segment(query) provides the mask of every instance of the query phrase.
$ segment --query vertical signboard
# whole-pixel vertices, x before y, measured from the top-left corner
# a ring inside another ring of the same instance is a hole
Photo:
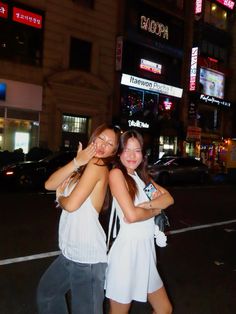
[[[196,86],[197,70],[198,52],[198,47],[193,47],[191,53],[191,59],[190,74],[189,91],[194,91],[196,90]]]
[[[202,13],[202,0],[195,0],[195,14],[199,14]]]
[[[0,18],[7,18],[8,16],[8,5],[2,2],[0,2]]]

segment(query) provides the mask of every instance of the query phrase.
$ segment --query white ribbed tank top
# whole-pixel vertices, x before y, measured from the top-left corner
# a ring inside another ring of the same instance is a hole
[[[81,206],[80,208],[73,212],[68,212],[62,209],[59,225],[59,247],[65,257],[73,261],[83,263],[92,263],[107,262],[106,245],[106,236],[104,231],[99,221],[98,217],[98,213],[92,204],[90,195]],[[64,195],[69,195],[74,186],[65,189]]]

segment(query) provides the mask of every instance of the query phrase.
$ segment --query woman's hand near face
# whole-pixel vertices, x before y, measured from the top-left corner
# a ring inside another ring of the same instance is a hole
[[[65,180],[69,178],[74,171],[81,166],[85,165],[93,158],[96,153],[96,146],[93,142],[89,145],[83,150],[82,148],[82,144],[80,142],[79,144],[76,157],[71,161],[64,166],[60,168],[51,175],[45,183],[45,188],[48,190],[57,190],[57,189]]]
[[[79,144],[76,157],[75,156],[76,164],[79,167],[85,165],[95,156],[96,152],[96,144],[93,143],[93,142],[90,144],[84,149],[82,149],[82,144],[80,141]]]

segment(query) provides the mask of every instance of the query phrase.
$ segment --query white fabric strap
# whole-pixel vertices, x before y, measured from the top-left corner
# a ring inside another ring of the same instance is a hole
[[[117,229],[116,231],[117,227],[116,225],[117,221],[117,218],[115,206],[115,202],[113,198],[112,204],[110,216],[109,223],[108,233],[107,246],[108,251],[109,249],[110,242],[112,229],[112,225],[113,227],[113,231],[112,236],[114,239],[117,235]],[[113,222],[115,218],[115,221],[114,226],[113,226]]]

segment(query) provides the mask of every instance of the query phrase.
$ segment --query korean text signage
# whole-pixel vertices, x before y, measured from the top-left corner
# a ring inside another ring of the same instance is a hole
[[[180,98],[182,97],[183,89],[169,85],[164,84],[154,81],[148,80],[134,76],[126,74],[123,73],[122,76],[121,80],[121,84],[128,86],[134,87],[159,93]]]
[[[150,18],[143,15],[142,15],[140,19],[140,28],[143,30],[156,35],[159,37],[161,37],[164,39],[168,40],[169,35],[168,30],[168,26],[165,25],[161,23],[160,22]]]
[[[8,16],[8,5],[4,3],[0,2],[0,18],[7,18]]]
[[[234,1],[228,0],[216,0],[216,2],[220,3],[226,7],[232,10],[233,10],[235,3]]]
[[[42,27],[42,16],[29,11],[24,10],[20,8],[14,7],[13,8],[13,18],[12,16],[13,21],[28,25],[33,27],[41,29]]]
[[[198,52],[198,47],[194,47],[192,48],[191,59],[190,74],[189,91],[194,91],[196,90],[196,86],[197,70]]]

